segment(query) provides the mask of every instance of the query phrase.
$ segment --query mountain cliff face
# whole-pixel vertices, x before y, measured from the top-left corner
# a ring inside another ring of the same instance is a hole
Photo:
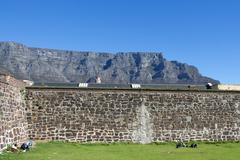
[[[204,84],[208,82],[219,83],[219,82],[210,78],[201,75],[196,67],[174,61],[168,61],[163,57],[162,53],[133,52],[112,54],[108,53],[82,52],[70,51],[47,49],[33,48],[20,44],[12,42],[0,42],[0,67],[14,75],[16,78],[23,79],[28,79],[37,82],[94,82],[97,75],[102,78],[102,83],[152,83],[156,84],[163,83],[179,83],[200,84]]]

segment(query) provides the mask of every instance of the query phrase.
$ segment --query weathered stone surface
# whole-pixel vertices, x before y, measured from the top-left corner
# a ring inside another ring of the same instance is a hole
[[[144,143],[162,141],[189,140],[204,140],[211,141],[234,140],[240,140],[240,92],[217,92],[195,91],[170,91],[122,90],[66,89],[29,89],[27,91],[27,118],[29,126],[29,137],[38,140],[63,140],[81,142],[107,142],[130,141]]]
[[[28,135],[26,115],[25,108],[25,102],[23,99],[23,92],[21,92],[21,89],[23,89],[24,83],[13,78],[9,76],[0,74],[0,150],[4,148],[9,144],[19,144],[23,142],[27,139]]]
[[[40,140],[59,140],[77,142],[133,142],[146,143],[164,141],[189,140],[223,141],[228,140],[240,140],[240,92],[224,91],[162,90],[121,89],[61,88],[49,88],[27,87],[25,91],[21,89],[25,87],[23,83],[9,76],[0,76],[0,150],[8,144],[21,143],[27,139]]]

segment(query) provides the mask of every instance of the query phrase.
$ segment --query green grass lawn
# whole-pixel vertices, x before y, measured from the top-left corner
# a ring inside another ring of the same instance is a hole
[[[174,144],[163,144],[159,145],[153,144],[144,145],[136,144],[112,144],[108,145],[98,144],[83,144],[73,143],[53,142],[48,143],[38,143],[35,148],[28,152],[24,153],[5,153],[2,155],[0,155],[0,160],[240,160],[240,143],[233,143],[211,144],[202,144],[200,143],[196,149],[188,148],[184,148],[176,149]]]

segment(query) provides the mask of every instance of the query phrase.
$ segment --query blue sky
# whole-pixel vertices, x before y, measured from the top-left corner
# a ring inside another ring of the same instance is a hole
[[[199,69],[202,74],[219,80],[223,83],[240,83],[240,0],[8,0],[0,2],[0,41],[14,41],[23,43],[29,46],[49,48],[64,49],[84,51],[101,51],[108,52],[131,51],[147,51],[162,52],[167,59],[174,60],[194,65]]]

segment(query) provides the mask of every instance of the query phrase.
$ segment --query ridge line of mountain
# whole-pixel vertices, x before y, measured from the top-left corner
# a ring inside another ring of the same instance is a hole
[[[204,84],[209,82],[217,84],[219,81],[201,75],[196,67],[176,61],[169,61],[164,58],[162,52],[124,52],[110,53],[106,52],[76,51],[29,47],[20,43],[12,42],[0,42],[0,68],[5,68],[10,73],[20,79],[28,79],[37,82],[70,83],[77,83],[82,82],[95,83],[97,76],[101,77],[102,83],[118,83],[122,84],[131,83],[162,84],[169,83],[192,84]]]

